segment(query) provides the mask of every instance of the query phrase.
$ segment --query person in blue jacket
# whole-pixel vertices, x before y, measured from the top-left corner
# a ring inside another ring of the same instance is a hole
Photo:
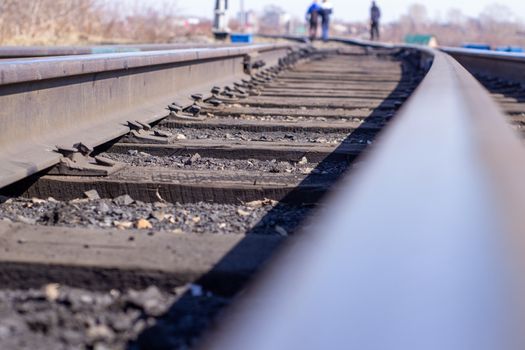
[[[309,39],[312,41],[316,39],[321,8],[319,4],[318,5],[318,0],[313,0],[312,4],[310,6],[307,11],[306,15],[306,19],[309,25]]]
[[[333,4],[328,0],[323,0],[323,1],[321,5],[321,11],[320,11],[322,22],[322,37],[323,41],[327,41],[329,36],[330,20],[330,16],[332,15],[333,11]]]

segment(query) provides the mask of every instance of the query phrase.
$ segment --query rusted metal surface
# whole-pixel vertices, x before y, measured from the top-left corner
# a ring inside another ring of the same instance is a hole
[[[334,195],[326,209],[281,256],[262,280],[252,288],[226,324],[203,348],[208,349],[466,349],[522,349],[525,345],[523,333],[523,237],[525,218],[519,213],[525,205],[525,151],[494,102],[474,78],[449,55],[422,48],[424,64],[433,56],[431,69],[422,83],[369,155],[366,165]]]
[[[182,106],[192,105],[193,101],[189,96],[197,92],[207,94],[214,85],[225,86],[246,77],[244,64],[248,55],[264,61],[270,66],[277,63],[279,58],[290,52],[292,46],[285,44],[275,45],[270,44],[230,48],[179,50],[50,58],[0,62],[0,103],[3,107],[0,116],[1,127],[0,133],[0,188],[56,164],[61,156],[54,151],[57,145],[69,147],[80,142],[91,148],[130,132],[128,121],[152,122],[168,115],[167,106],[174,102]]]

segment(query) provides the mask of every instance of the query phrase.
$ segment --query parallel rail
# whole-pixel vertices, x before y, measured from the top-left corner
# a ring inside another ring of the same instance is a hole
[[[0,47],[0,59],[15,59],[41,57],[77,55],[103,54],[118,53],[153,51],[158,51],[182,49],[214,48],[248,46],[243,44],[199,44],[182,43],[178,44],[165,44],[111,45],[79,46],[29,46],[25,47],[17,46],[4,46]]]
[[[502,79],[510,80],[516,82],[525,83],[525,55],[518,53],[512,53],[498,52],[483,50],[452,48],[442,48],[441,50],[451,56],[468,69],[471,73],[476,74],[492,75]]]
[[[229,321],[203,348],[211,349],[523,349],[525,344],[523,332],[523,236],[525,221],[521,212],[525,206],[525,152],[519,139],[512,131],[499,108],[477,81],[461,65],[448,55],[434,50],[410,47],[421,52],[422,63],[433,60],[428,74],[368,157],[366,167],[352,177],[330,201],[323,215],[317,218],[274,263],[264,278],[246,295]],[[485,64],[484,69],[495,70],[503,65],[522,64],[514,60],[450,52],[460,58],[469,55],[469,63]]]

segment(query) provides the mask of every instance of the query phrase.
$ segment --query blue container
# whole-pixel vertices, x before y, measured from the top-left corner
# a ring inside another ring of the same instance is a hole
[[[232,43],[252,43],[253,41],[253,35],[251,34],[243,34],[237,33],[239,34],[231,34],[230,37]]]
[[[521,47],[515,47],[509,46],[507,47],[500,47],[496,48],[496,51],[505,52],[521,53],[525,52]]]
[[[485,44],[469,43],[470,44],[465,44],[461,46],[464,48],[470,49],[485,50],[491,50],[491,49],[490,45]]]

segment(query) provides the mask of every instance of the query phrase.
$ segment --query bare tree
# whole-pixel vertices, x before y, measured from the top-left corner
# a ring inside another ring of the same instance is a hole
[[[462,11],[456,8],[453,8],[448,10],[446,18],[447,18],[447,23],[451,25],[457,26],[461,26],[466,24],[468,20],[467,16],[464,15]]]
[[[154,6],[144,4],[138,0],[130,6],[128,2],[113,0],[0,0],[0,44],[71,44],[117,42],[169,42],[175,40],[183,39],[188,36],[202,34],[211,28],[211,24],[206,22],[190,25],[183,21],[177,11],[176,2],[168,0]]]
[[[412,4],[411,6],[410,4],[408,11],[408,15],[413,22],[417,25],[425,25],[429,20],[428,16],[428,12],[424,4]]]
[[[480,20],[484,22],[492,22],[501,23],[516,22],[517,19],[513,12],[506,6],[501,4],[491,4],[484,9],[480,15]]]

